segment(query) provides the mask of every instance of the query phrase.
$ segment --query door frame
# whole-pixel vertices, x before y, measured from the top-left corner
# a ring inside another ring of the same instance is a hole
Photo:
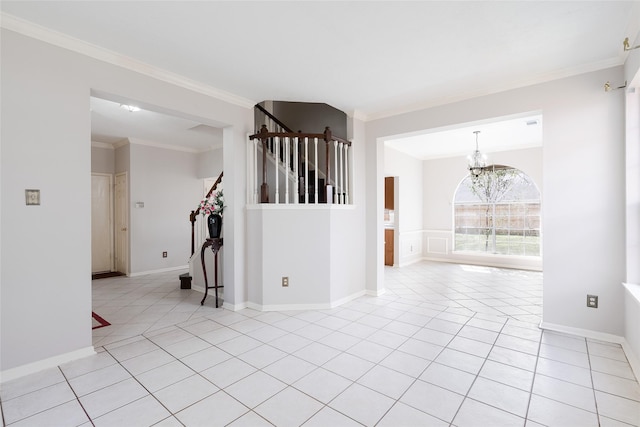
[[[115,265],[115,250],[114,243],[115,245],[114,234],[114,178],[113,174],[92,172],[90,176],[101,176],[109,178],[109,222],[109,239],[110,271],[114,271]]]
[[[114,196],[115,201],[114,206],[114,259],[122,259],[125,271],[120,271],[129,277],[130,236],[129,199],[129,192],[128,173],[128,172],[115,173]],[[124,217],[126,234],[123,242],[118,241],[121,239],[120,234],[116,228],[122,225],[115,223],[118,221],[117,214],[119,210],[117,193],[116,189],[119,176],[124,176],[124,197],[122,209],[124,210]],[[118,254],[118,248],[123,248],[123,254]],[[118,262],[115,262],[115,268],[118,269]]]

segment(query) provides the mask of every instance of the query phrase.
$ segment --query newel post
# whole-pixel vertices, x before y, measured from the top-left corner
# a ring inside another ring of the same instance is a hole
[[[331,203],[333,199],[333,193],[331,184],[329,184],[331,167],[330,166],[330,143],[332,140],[332,133],[329,127],[325,127],[324,133],[325,147],[325,180],[326,178],[325,189],[326,203]]]
[[[259,137],[262,142],[262,179],[263,181],[261,185],[261,196],[260,203],[269,203],[269,188],[267,182],[267,153],[268,131],[267,126],[263,124],[261,127],[259,134],[262,135]]]
[[[191,211],[190,215],[191,229],[191,255],[193,255],[195,251],[195,232],[194,232],[197,215],[196,211]]]

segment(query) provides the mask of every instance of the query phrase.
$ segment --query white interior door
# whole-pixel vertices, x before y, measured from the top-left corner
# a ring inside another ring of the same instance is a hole
[[[128,180],[127,173],[116,174],[115,185],[115,267],[116,271],[126,274],[129,274],[128,256],[129,248],[128,211],[129,207],[128,196]]]
[[[109,272],[113,270],[113,234],[112,211],[112,176],[109,174],[92,174],[92,208],[91,213],[92,269],[92,273]]]

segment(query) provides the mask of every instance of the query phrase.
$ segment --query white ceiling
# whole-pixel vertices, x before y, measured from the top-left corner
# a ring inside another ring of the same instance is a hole
[[[479,150],[484,154],[542,146],[542,115],[527,115],[518,117],[502,118],[497,121],[469,124],[462,124],[455,127],[432,129],[427,132],[385,141],[385,145],[394,149],[422,160],[459,156],[468,156],[475,150],[476,136],[474,132],[479,130],[478,139]],[[491,164],[491,158],[487,159]]]
[[[110,144],[116,144],[125,139],[135,140],[134,142],[150,144],[199,152],[222,147],[222,130],[191,120],[144,109],[132,112],[121,108],[121,103],[91,96],[90,100],[91,116],[91,137],[92,141]]]
[[[132,63],[131,59],[187,80],[242,105],[251,105],[264,100],[324,102],[364,120],[377,118],[622,64],[626,56],[621,45],[625,37],[635,40],[640,28],[640,3],[636,1],[371,1],[193,1],[4,1],[0,2],[3,27],[16,29],[33,23],[125,57]],[[38,27],[37,35],[47,33]]]

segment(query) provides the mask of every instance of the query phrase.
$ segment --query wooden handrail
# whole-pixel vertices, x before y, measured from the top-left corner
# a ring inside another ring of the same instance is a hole
[[[266,139],[272,137],[286,137],[295,138],[293,137],[304,138],[306,137],[311,138],[317,138],[325,140],[325,142],[334,141],[345,144],[351,147],[351,141],[349,141],[339,137],[333,135],[329,127],[327,127],[323,133],[313,133],[291,132],[292,131],[284,132],[269,132],[266,125],[262,125],[260,132],[249,136],[250,140],[257,139]]]
[[[256,104],[255,107],[256,108],[262,112],[279,126],[288,132],[293,132],[293,130],[292,130],[272,114],[259,104]]]
[[[200,205],[196,210],[192,210],[190,214],[189,219],[191,223],[191,255],[195,254],[195,223],[200,212]],[[223,170],[208,192],[205,197],[206,198],[210,197],[213,192],[215,191],[222,180],[223,176]]]
[[[259,132],[248,137],[251,140],[259,139],[262,144],[262,181],[260,194],[260,203],[269,203],[269,187],[267,181],[267,145],[269,140],[276,137],[281,138],[291,138],[300,141],[306,138],[324,140],[326,144],[325,149],[325,175],[326,179],[325,186],[325,195],[330,187],[330,163],[328,159],[330,158],[330,142],[336,142],[350,147],[352,142],[333,135],[330,127],[326,127],[323,133],[281,132],[270,132],[264,123]],[[299,158],[294,161],[300,161]]]

